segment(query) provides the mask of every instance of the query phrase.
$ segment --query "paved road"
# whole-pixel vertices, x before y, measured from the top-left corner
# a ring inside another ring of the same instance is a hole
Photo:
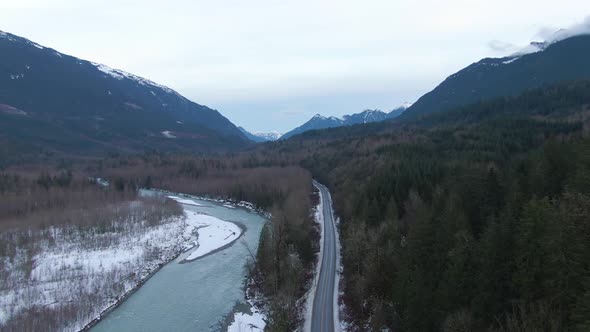
[[[311,329],[312,332],[330,332],[339,330],[339,326],[335,326],[335,306],[337,290],[335,290],[335,282],[337,267],[337,247],[336,230],[332,208],[330,193],[326,187],[314,181],[314,185],[319,189],[323,204],[323,216],[324,220],[323,233],[323,253],[319,276],[313,301]]]

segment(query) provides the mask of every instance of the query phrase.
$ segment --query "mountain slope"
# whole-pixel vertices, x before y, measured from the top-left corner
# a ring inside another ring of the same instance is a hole
[[[590,57],[590,35],[581,35],[556,42],[548,45],[544,43],[532,43],[531,49],[538,52],[502,58],[487,58],[471,65],[449,77],[433,90],[422,97],[403,114],[400,119],[413,118],[429,114],[448,110],[476,102],[502,96],[515,96],[526,90],[562,81],[585,79],[590,79],[590,67],[587,62]]]
[[[317,114],[307,122],[280,137],[280,139],[286,139],[295,135],[311,130],[325,129],[344,126],[349,126],[358,124],[362,124],[385,121],[386,120],[395,118],[404,112],[411,104],[405,103],[388,113],[378,110],[366,110],[360,113],[342,116],[342,119],[335,117],[325,117]]]
[[[231,149],[249,144],[245,136],[228,120],[216,111],[188,100],[172,90],[140,77],[63,54],[12,34],[0,32],[0,52],[2,59],[0,66],[0,114],[2,131],[0,143],[4,145],[8,141],[35,152],[48,151],[52,152],[91,153],[98,151],[134,151],[150,149],[195,151],[204,152]]]
[[[286,139],[295,135],[300,134],[306,131],[319,129],[323,129],[343,126],[343,120],[336,117],[325,117],[319,114],[317,114],[302,125],[284,134],[280,139]]]

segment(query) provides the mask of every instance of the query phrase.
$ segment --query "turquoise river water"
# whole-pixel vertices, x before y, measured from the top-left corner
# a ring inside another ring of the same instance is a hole
[[[219,203],[194,199],[200,206],[192,206],[184,205],[185,209],[201,212],[224,220],[241,222],[248,230],[231,246],[215,253],[192,262],[179,264],[188,254],[183,254],[156,273],[138,290],[91,329],[92,332],[121,331],[205,331],[217,330],[223,317],[229,313],[237,302],[244,302],[243,283],[246,274],[243,266],[250,257],[246,245],[255,252],[258,245],[260,233],[266,218],[242,208],[228,208]]]

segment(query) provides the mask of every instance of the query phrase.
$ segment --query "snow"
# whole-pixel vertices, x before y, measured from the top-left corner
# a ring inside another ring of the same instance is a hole
[[[142,219],[113,221],[111,225],[116,231],[107,232],[93,229],[82,232],[75,226],[50,227],[47,233],[51,234],[49,240],[43,238],[37,244],[39,248],[32,260],[33,264],[29,279],[23,276],[20,268],[16,268],[27,254],[21,250],[12,262],[7,259],[0,262],[7,272],[6,280],[7,284],[0,287],[0,326],[22,311],[34,306],[59,307],[74,303],[89,309],[70,321],[60,330],[67,331],[79,331],[96,318],[100,318],[105,311],[118,304],[121,299],[139,286],[153,273],[183,252],[188,252],[187,261],[199,258],[232,243],[244,232],[237,224],[185,209],[184,216],[167,219],[153,225]],[[262,331],[264,323],[262,314],[253,308],[252,314],[238,314],[232,331]],[[169,197],[183,204],[201,205],[191,200],[172,195]],[[144,208],[140,200],[129,204],[131,208],[141,212]],[[244,202],[239,202],[244,206],[251,206]],[[96,299],[95,294],[101,294]],[[261,327],[255,330],[253,326]]]
[[[164,131],[163,130],[162,135],[164,135],[164,137],[169,138],[175,138],[177,137],[170,132],[172,131]]]
[[[252,310],[253,312],[252,314],[240,313],[234,313],[234,320],[228,328],[227,332],[242,332],[259,331],[263,331],[266,324],[264,320],[264,315],[260,313],[260,312],[253,308]]]
[[[195,245],[196,249],[184,260],[189,261],[197,259],[233,242],[241,236],[242,230],[239,226],[232,222],[225,221],[211,216],[192,211],[185,210],[187,226],[185,233],[187,235],[194,232],[198,233],[198,239]],[[197,203],[192,200],[183,198],[177,196],[169,195],[168,197],[182,204],[199,206],[203,206]],[[229,207],[234,208],[230,204]]]
[[[122,80],[123,79],[127,77],[122,73],[116,70],[105,65],[100,64],[96,63],[92,63],[97,69],[110,76],[118,80]]]
[[[224,207],[232,209],[235,209],[235,207],[229,204],[223,204]]]
[[[165,86],[156,83],[152,81],[118,69],[114,69],[106,65],[97,63],[91,62],[97,69],[106,74],[118,80],[128,79],[147,87],[153,87],[158,88],[170,94],[174,94],[178,95],[175,91]],[[155,92],[151,91],[154,96],[155,96]]]
[[[169,195],[167,197],[176,201],[181,204],[197,206],[202,206],[202,204],[197,203],[190,199],[183,198],[175,196]]]
[[[406,109],[412,106],[414,104],[410,102],[405,102],[398,108]]]
[[[19,313],[34,306],[49,306],[60,307],[74,302],[87,310],[80,312],[75,320],[71,320],[60,330],[67,331],[78,331],[109,308],[117,304],[122,297],[133,290],[162,265],[172,260],[185,249],[184,244],[196,241],[194,235],[184,233],[188,224],[183,217],[160,221],[160,224],[152,225],[143,220],[125,220],[113,221],[114,228],[121,231],[109,232],[94,230],[80,231],[77,226],[50,227],[46,234],[51,234],[50,240],[43,238],[37,242],[39,249],[32,258],[32,269],[28,278],[23,277],[19,268],[11,268],[12,264],[9,260],[0,262],[8,267],[7,286],[0,289],[0,325]],[[130,206],[140,211],[144,208],[141,202],[133,202]],[[26,253],[18,252],[15,264],[19,262]],[[101,293],[100,297],[92,296]]]
[[[521,58],[519,57],[514,57],[514,58],[501,62],[504,64],[509,64]]]
[[[198,243],[195,250],[191,252],[189,256],[184,260],[191,261],[200,258],[222,247],[231,243],[240,237],[242,233],[242,229],[237,225],[231,222],[226,221],[207,215],[191,211],[185,211],[187,218],[188,227],[197,231],[198,235]]]
[[[271,141],[275,141],[279,139],[282,135],[282,134],[276,131],[273,131],[269,132],[257,132],[251,133],[255,136]]]

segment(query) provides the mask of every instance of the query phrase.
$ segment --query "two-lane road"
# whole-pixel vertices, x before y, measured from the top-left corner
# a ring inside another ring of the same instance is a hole
[[[337,271],[338,267],[338,241],[332,206],[331,196],[327,188],[314,180],[314,186],[318,188],[321,196],[323,221],[322,229],[323,245],[320,271],[313,300],[313,304],[311,322],[311,332],[330,332],[339,330],[338,317],[337,296],[338,294],[336,278],[338,277]]]

